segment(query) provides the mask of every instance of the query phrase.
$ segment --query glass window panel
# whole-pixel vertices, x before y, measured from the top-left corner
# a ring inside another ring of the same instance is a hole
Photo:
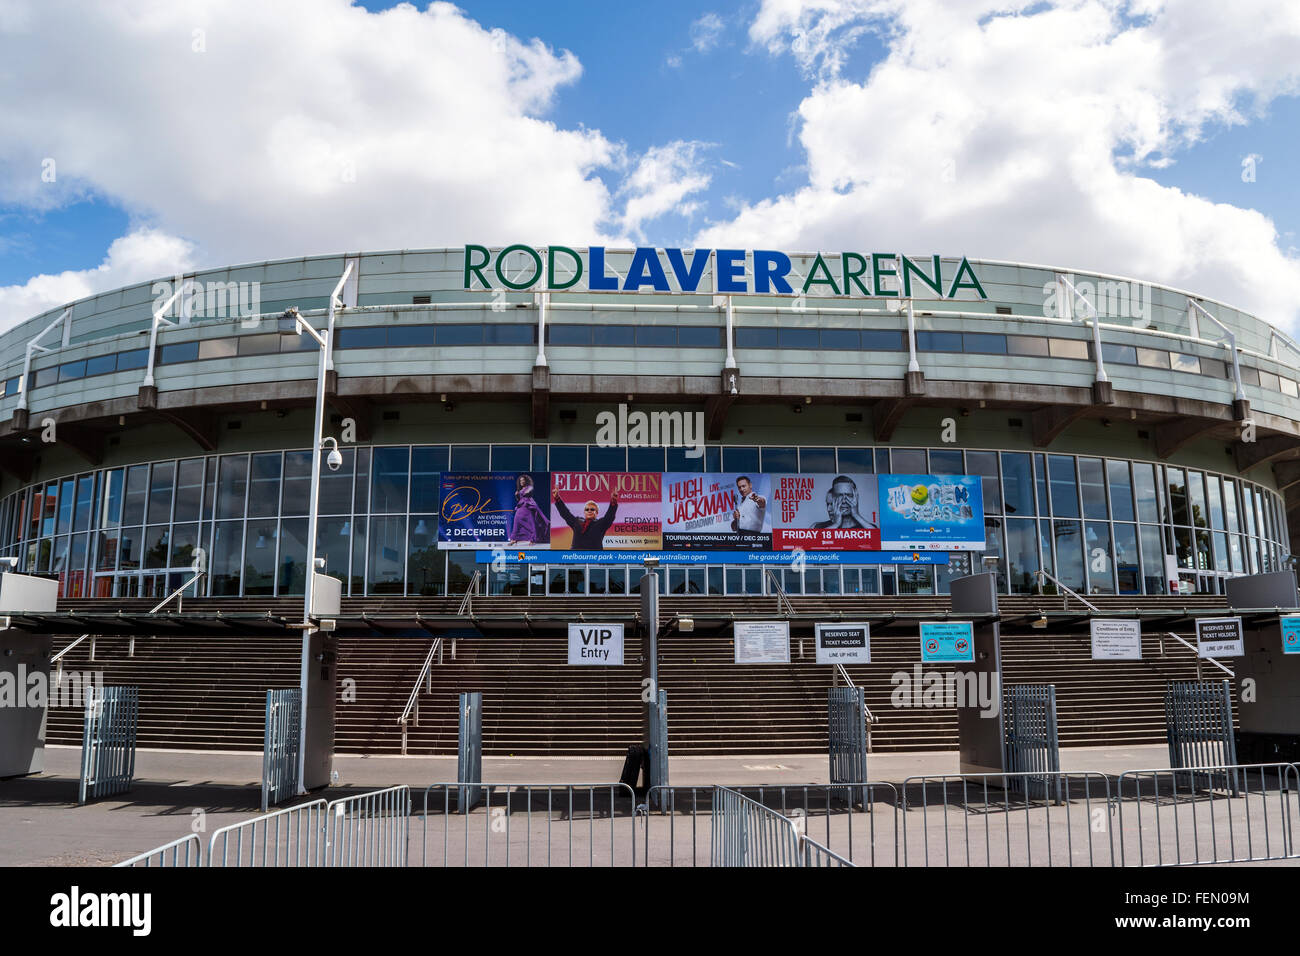
[[[1229,572],[1231,568],[1228,550],[1227,535],[1216,531],[1213,535],[1214,563],[1215,570],[1222,572]]]
[[[1136,349],[1139,366],[1153,368],[1170,369],[1170,355],[1167,350],[1144,348],[1140,347]]]
[[[1075,463],[1073,457],[1060,455],[1049,455],[1048,459],[1053,515],[1059,517],[1079,517],[1078,493],[1075,474]]]
[[[282,516],[307,514],[309,510],[310,486],[312,455],[309,450],[285,451],[284,462],[284,472],[280,512]],[[327,453],[323,453],[321,466],[322,478],[329,470],[325,463],[325,457]]]
[[[1031,516],[1035,514],[1033,485],[1031,473],[1030,455],[1026,453],[1002,452],[1001,457],[1003,480],[1004,512],[1009,515]]]
[[[242,356],[271,354],[280,352],[280,336],[278,332],[263,334],[245,335],[240,336],[238,342],[238,354]]]
[[[627,467],[626,449],[620,446],[616,447],[603,447],[592,445],[588,449],[589,470],[594,471],[625,471]]]
[[[1115,594],[1114,573],[1114,556],[1112,548],[1110,524],[1104,521],[1087,521],[1084,527],[1086,556],[1088,563],[1089,591],[1093,594]]]
[[[1083,545],[1080,523],[1076,521],[1068,521],[1056,520],[1053,529],[1056,549],[1056,577],[1069,587],[1077,591],[1085,589]]]
[[[116,529],[98,533],[98,539],[95,564],[97,570],[106,571],[115,570],[119,547],[119,533]]]
[[[928,473],[926,449],[891,449],[891,465],[893,474],[924,474]]]
[[[1138,518],[1144,522],[1158,522],[1160,518],[1154,473],[1152,464],[1143,462],[1134,462],[1132,466]]]
[[[1106,466],[1113,517],[1118,520],[1136,520],[1131,480],[1128,461],[1107,460]]]
[[[1263,370],[1258,371],[1260,381],[1259,384],[1261,388],[1274,391],[1280,390],[1280,384],[1277,375]]]
[[[1108,363],[1132,365],[1137,365],[1137,355],[1135,346],[1103,343],[1102,348],[1103,362]]]
[[[452,471],[488,471],[491,467],[490,445],[456,445],[451,447],[450,458]]]
[[[493,445],[491,451],[492,471],[529,471],[531,467],[531,454],[529,445]]]
[[[1190,528],[1173,528],[1176,555],[1179,567],[1191,569],[1195,567],[1192,542],[1192,534]]]
[[[67,568],[67,577],[64,590],[65,596],[74,597],[90,596],[86,588],[86,576],[85,569],[87,553],[87,534],[76,534],[71,537],[71,542]]]
[[[1189,499],[1191,524],[1197,527],[1204,528],[1208,526],[1208,517],[1203,474],[1198,471],[1188,471],[1187,476],[1187,486]]]
[[[233,455],[221,457],[218,477],[217,510],[217,518],[236,518],[244,516],[248,474],[248,455]]]
[[[67,363],[58,366],[58,377],[59,381],[68,381],[83,378],[86,374],[86,362],[83,360]]]
[[[1170,352],[1170,357],[1172,368],[1177,371],[1200,374],[1200,363],[1197,356],[1183,354],[1175,352]]]
[[[198,357],[198,342],[189,342],[160,346],[157,364],[181,363],[195,361]]]
[[[1007,336],[999,334],[979,333],[963,333],[963,351],[967,353],[982,354],[1007,354]]]
[[[822,328],[820,332],[821,348],[829,350],[858,350],[862,347],[859,331],[855,329],[840,329]]]
[[[402,594],[404,590],[404,561],[407,550],[406,527],[406,516],[372,518],[370,530],[369,565],[367,576],[369,594]]]
[[[168,567],[175,568],[188,568],[193,566],[195,555],[195,550],[199,545],[199,525],[195,523],[186,523],[173,525],[170,543],[170,552],[168,558]]]
[[[117,366],[116,355],[111,355],[98,356],[89,358],[86,363],[86,376],[92,376],[114,372]]]
[[[1014,594],[1027,594],[1034,593],[1036,583],[1034,575],[1039,569],[1037,529],[1034,520],[1022,518],[1007,518],[1006,523],[1007,551],[1006,562],[1008,567],[1010,592]]]
[[[139,465],[128,468],[127,473],[125,493],[123,503],[123,514],[122,523],[133,525],[143,523],[145,509],[148,493],[148,465]]]
[[[874,461],[873,450],[869,448],[842,448],[837,450],[837,467],[833,469],[825,469],[854,473],[874,473]]]
[[[146,368],[148,363],[148,348],[130,350],[118,353],[116,367],[118,371],[141,369]]]
[[[152,523],[168,522],[171,518],[172,493],[175,476],[175,462],[161,462],[153,465],[149,493],[147,522]]]
[[[551,445],[550,450],[550,467],[552,471],[587,471],[587,445]]]
[[[388,327],[386,331],[386,343],[389,348],[401,348],[430,347],[435,344],[435,327],[431,325],[398,325]]]
[[[723,346],[722,329],[717,327],[699,326],[683,326],[678,328],[678,343],[680,347],[698,347],[717,348]]]
[[[661,447],[629,447],[627,451],[628,459],[628,470],[635,472],[645,471],[654,472],[662,472],[666,470],[665,453],[666,449]],[[696,461],[702,461],[703,455],[696,459]],[[683,449],[684,452],[691,449]]]
[[[63,534],[71,531],[72,517],[75,501],[75,479],[65,479],[60,484],[58,503],[57,533]]]
[[[646,326],[636,326],[636,336],[635,341],[637,346],[646,347],[675,347],[677,343],[677,328],[669,326]]]
[[[1241,530],[1239,525],[1236,492],[1236,482],[1232,479],[1225,477],[1221,480],[1223,484],[1223,501],[1227,528],[1229,532],[1237,533]]]
[[[768,473],[788,472],[792,473],[798,471],[798,466],[796,449],[792,447],[762,447],[761,452],[761,471]]]
[[[967,451],[966,456],[966,473],[981,476],[984,510],[986,514],[998,514],[1002,512],[1001,488],[998,478],[998,453],[989,451]]]
[[[818,350],[820,346],[819,330],[815,328],[780,328],[778,338],[780,349]]]
[[[799,471],[806,473],[827,473],[837,471],[835,448],[826,448],[804,447],[799,449]]]
[[[140,568],[141,564],[143,529],[139,527],[122,528],[119,539],[119,570],[136,570]]]
[[[1057,358],[1086,360],[1090,357],[1089,342],[1082,340],[1051,338],[1049,342],[1049,353],[1051,357]]]
[[[201,514],[205,466],[205,461],[201,458],[182,460],[177,467],[177,483],[174,510],[174,521],[197,521]]]
[[[170,553],[170,545],[167,525],[150,525],[145,528],[145,535],[144,568],[149,569],[166,568]]]
[[[861,330],[860,334],[861,342],[861,348],[868,351],[907,351],[903,332],[890,330]]]
[[[1206,530],[1197,529],[1193,531],[1195,552],[1195,562],[1198,570],[1209,570],[1213,568],[1213,556],[1211,548],[1211,533]]]
[[[342,464],[336,472],[324,467],[321,472],[319,491],[319,514],[346,514],[351,512],[353,475],[356,452],[354,448],[341,448]],[[294,509],[293,513],[301,513]]]
[[[440,473],[449,470],[449,447],[445,445],[435,446],[416,446],[412,448],[411,511],[436,512],[438,508],[438,478]],[[503,448],[499,447],[493,450],[494,461]],[[520,446],[527,452],[528,446]],[[526,466],[516,470],[527,470]],[[502,469],[506,466],[495,466]]]
[[[476,324],[448,324],[436,326],[436,345],[445,347],[482,345],[484,341],[484,330],[482,325]]]
[[[317,556],[325,559],[325,565],[322,573],[332,576],[343,582],[345,594],[347,590],[351,540],[351,520],[347,517],[325,517],[318,520]]]
[[[1142,590],[1142,579],[1137,538],[1137,525],[1125,523],[1115,523],[1114,528],[1114,537],[1115,553],[1114,558],[1116,575],[1118,580],[1118,594],[1140,594]]]
[[[199,342],[198,359],[203,360],[231,358],[241,353],[241,339],[234,337],[210,339]],[[264,336],[261,338],[273,338],[278,340],[279,336]],[[248,351],[241,354],[250,354]],[[273,352],[277,349],[269,349]]]
[[[277,540],[277,521],[272,518],[259,521],[249,520],[245,544],[243,575],[244,595],[268,596],[274,594]]]
[[[1186,484],[1184,474],[1182,469],[1167,466],[1167,477],[1170,497],[1171,519],[1175,525],[1189,525],[1189,515]]]
[[[279,541],[279,552],[277,562],[277,593],[282,596],[289,595],[301,595],[305,593],[305,587],[307,560],[307,542],[308,520],[304,518],[294,518],[281,521]]]
[[[1109,516],[1106,497],[1106,483],[1102,459],[1079,457],[1078,462],[1080,486],[1083,503],[1083,517],[1093,519],[1105,519]]]
[[[760,472],[758,447],[732,446],[723,447],[723,467],[725,471],[739,473]]]
[[[386,329],[382,327],[339,328],[336,332],[336,344],[339,349],[381,348],[385,346],[387,340]]]
[[[928,473],[938,475],[961,475],[966,473],[962,451],[954,449],[931,449],[929,455],[929,469]]]
[[[550,344],[557,346],[590,346],[592,341],[592,327],[585,325],[547,325],[547,337]]]
[[[1006,336],[1008,353],[1012,355],[1040,357],[1049,355],[1049,341],[1046,337],[1034,336],[1010,335]]]
[[[617,347],[623,347],[632,346],[636,340],[636,327],[628,325],[598,325],[593,328],[592,338],[594,346]]]
[[[404,513],[407,509],[407,492],[410,461],[410,446],[377,448],[373,449],[373,469],[371,513]],[[405,552],[404,531],[397,543],[400,554]],[[383,548],[377,538],[372,544],[372,557],[376,547]],[[469,446],[481,448],[483,457],[487,457],[487,446]],[[486,460],[480,470],[487,470]],[[371,593],[401,593],[385,591]]]
[[[705,456],[693,458],[687,457],[687,453],[690,449],[678,447],[670,447],[666,449],[666,464],[664,470],[668,472],[699,473],[705,471]]]
[[[757,328],[739,327],[734,330],[736,348],[773,349],[778,348],[778,330],[774,328]]]
[[[917,346],[918,351],[945,352],[958,353],[962,351],[962,334],[957,332],[918,331],[916,334]]]
[[[247,511],[249,517],[277,516],[280,500],[280,484],[282,464],[280,452],[252,454],[251,471],[251,480],[249,484]]]
[[[511,345],[531,345],[536,343],[536,327],[530,324],[518,323],[493,323],[484,326],[484,340],[486,345],[506,346]]]

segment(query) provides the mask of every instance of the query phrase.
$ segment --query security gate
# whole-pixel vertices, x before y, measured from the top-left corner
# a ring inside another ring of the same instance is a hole
[[[78,802],[84,804],[89,799],[125,792],[129,789],[133,779],[139,706],[139,691],[138,687],[110,686],[98,688],[88,683],[85,687],[85,702],[82,759]]]
[[[1175,770],[1200,767],[1230,767],[1237,764],[1232,711],[1231,689],[1228,680],[1217,682],[1169,682],[1165,698],[1170,767]],[[1222,787],[1238,793],[1237,773],[1224,771],[1216,774],[1194,774],[1193,786]]]
[[[1055,783],[1055,801],[1061,802],[1058,732],[1055,685],[1010,685],[1004,687],[1003,700],[1004,724],[1004,764],[1007,774],[1031,774],[1027,776],[1008,777],[1009,789],[1024,789],[1027,796],[1046,798],[1050,783]]]
[[[667,696],[665,690],[659,689],[657,701],[652,701],[649,706],[649,746],[650,774],[649,783],[651,787],[665,787],[669,785]]]
[[[262,776],[262,812],[297,792],[301,709],[301,688],[267,690],[264,730],[264,756]]]
[[[459,694],[458,780],[460,784],[482,784],[482,692],[467,692]],[[482,791],[479,786],[464,786],[458,790],[458,811],[466,814],[479,801]]]
[[[830,781],[833,784],[864,782],[867,778],[866,708],[863,688],[851,687],[832,687],[829,691],[828,720],[829,736]]]

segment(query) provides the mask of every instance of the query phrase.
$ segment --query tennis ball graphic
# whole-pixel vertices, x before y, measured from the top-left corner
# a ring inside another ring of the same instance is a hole
[[[915,504],[920,505],[925,503],[929,497],[927,487],[923,485],[916,485],[911,492],[911,498]]]

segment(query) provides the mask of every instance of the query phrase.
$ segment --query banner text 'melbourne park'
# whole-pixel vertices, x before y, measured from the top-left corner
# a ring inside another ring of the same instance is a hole
[[[940,255],[918,260],[898,253],[842,252],[836,255],[810,254],[806,271],[800,274],[789,254],[774,250],[635,248],[624,275],[608,266],[605,247],[589,247],[584,254],[572,248],[555,245],[539,249],[520,243],[494,251],[485,246],[468,244],[464,248],[464,289],[473,290],[549,291],[638,292],[644,288],[655,292],[674,293],[904,297],[954,298],[964,289],[984,300],[988,297],[966,256],[946,264]],[[699,288],[712,260],[713,288]]]

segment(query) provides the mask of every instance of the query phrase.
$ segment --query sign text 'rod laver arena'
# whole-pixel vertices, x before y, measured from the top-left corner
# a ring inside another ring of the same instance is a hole
[[[464,289],[477,291],[501,288],[516,291],[551,291],[636,292],[644,289],[666,293],[789,295],[952,298],[967,289],[983,300],[988,296],[966,257],[946,262],[939,255],[917,260],[897,253],[842,252],[837,255],[810,254],[805,270],[796,269],[791,254],[773,250],[697,249],[638,247],[632,253],[624,275],[607,263],[605,247],[589,247],[584,253],[562,245],[537,248],[520,243],[494,251],[485,246],[468,244],[464,248]],[[700,288],[712,261],[713,287]]]

